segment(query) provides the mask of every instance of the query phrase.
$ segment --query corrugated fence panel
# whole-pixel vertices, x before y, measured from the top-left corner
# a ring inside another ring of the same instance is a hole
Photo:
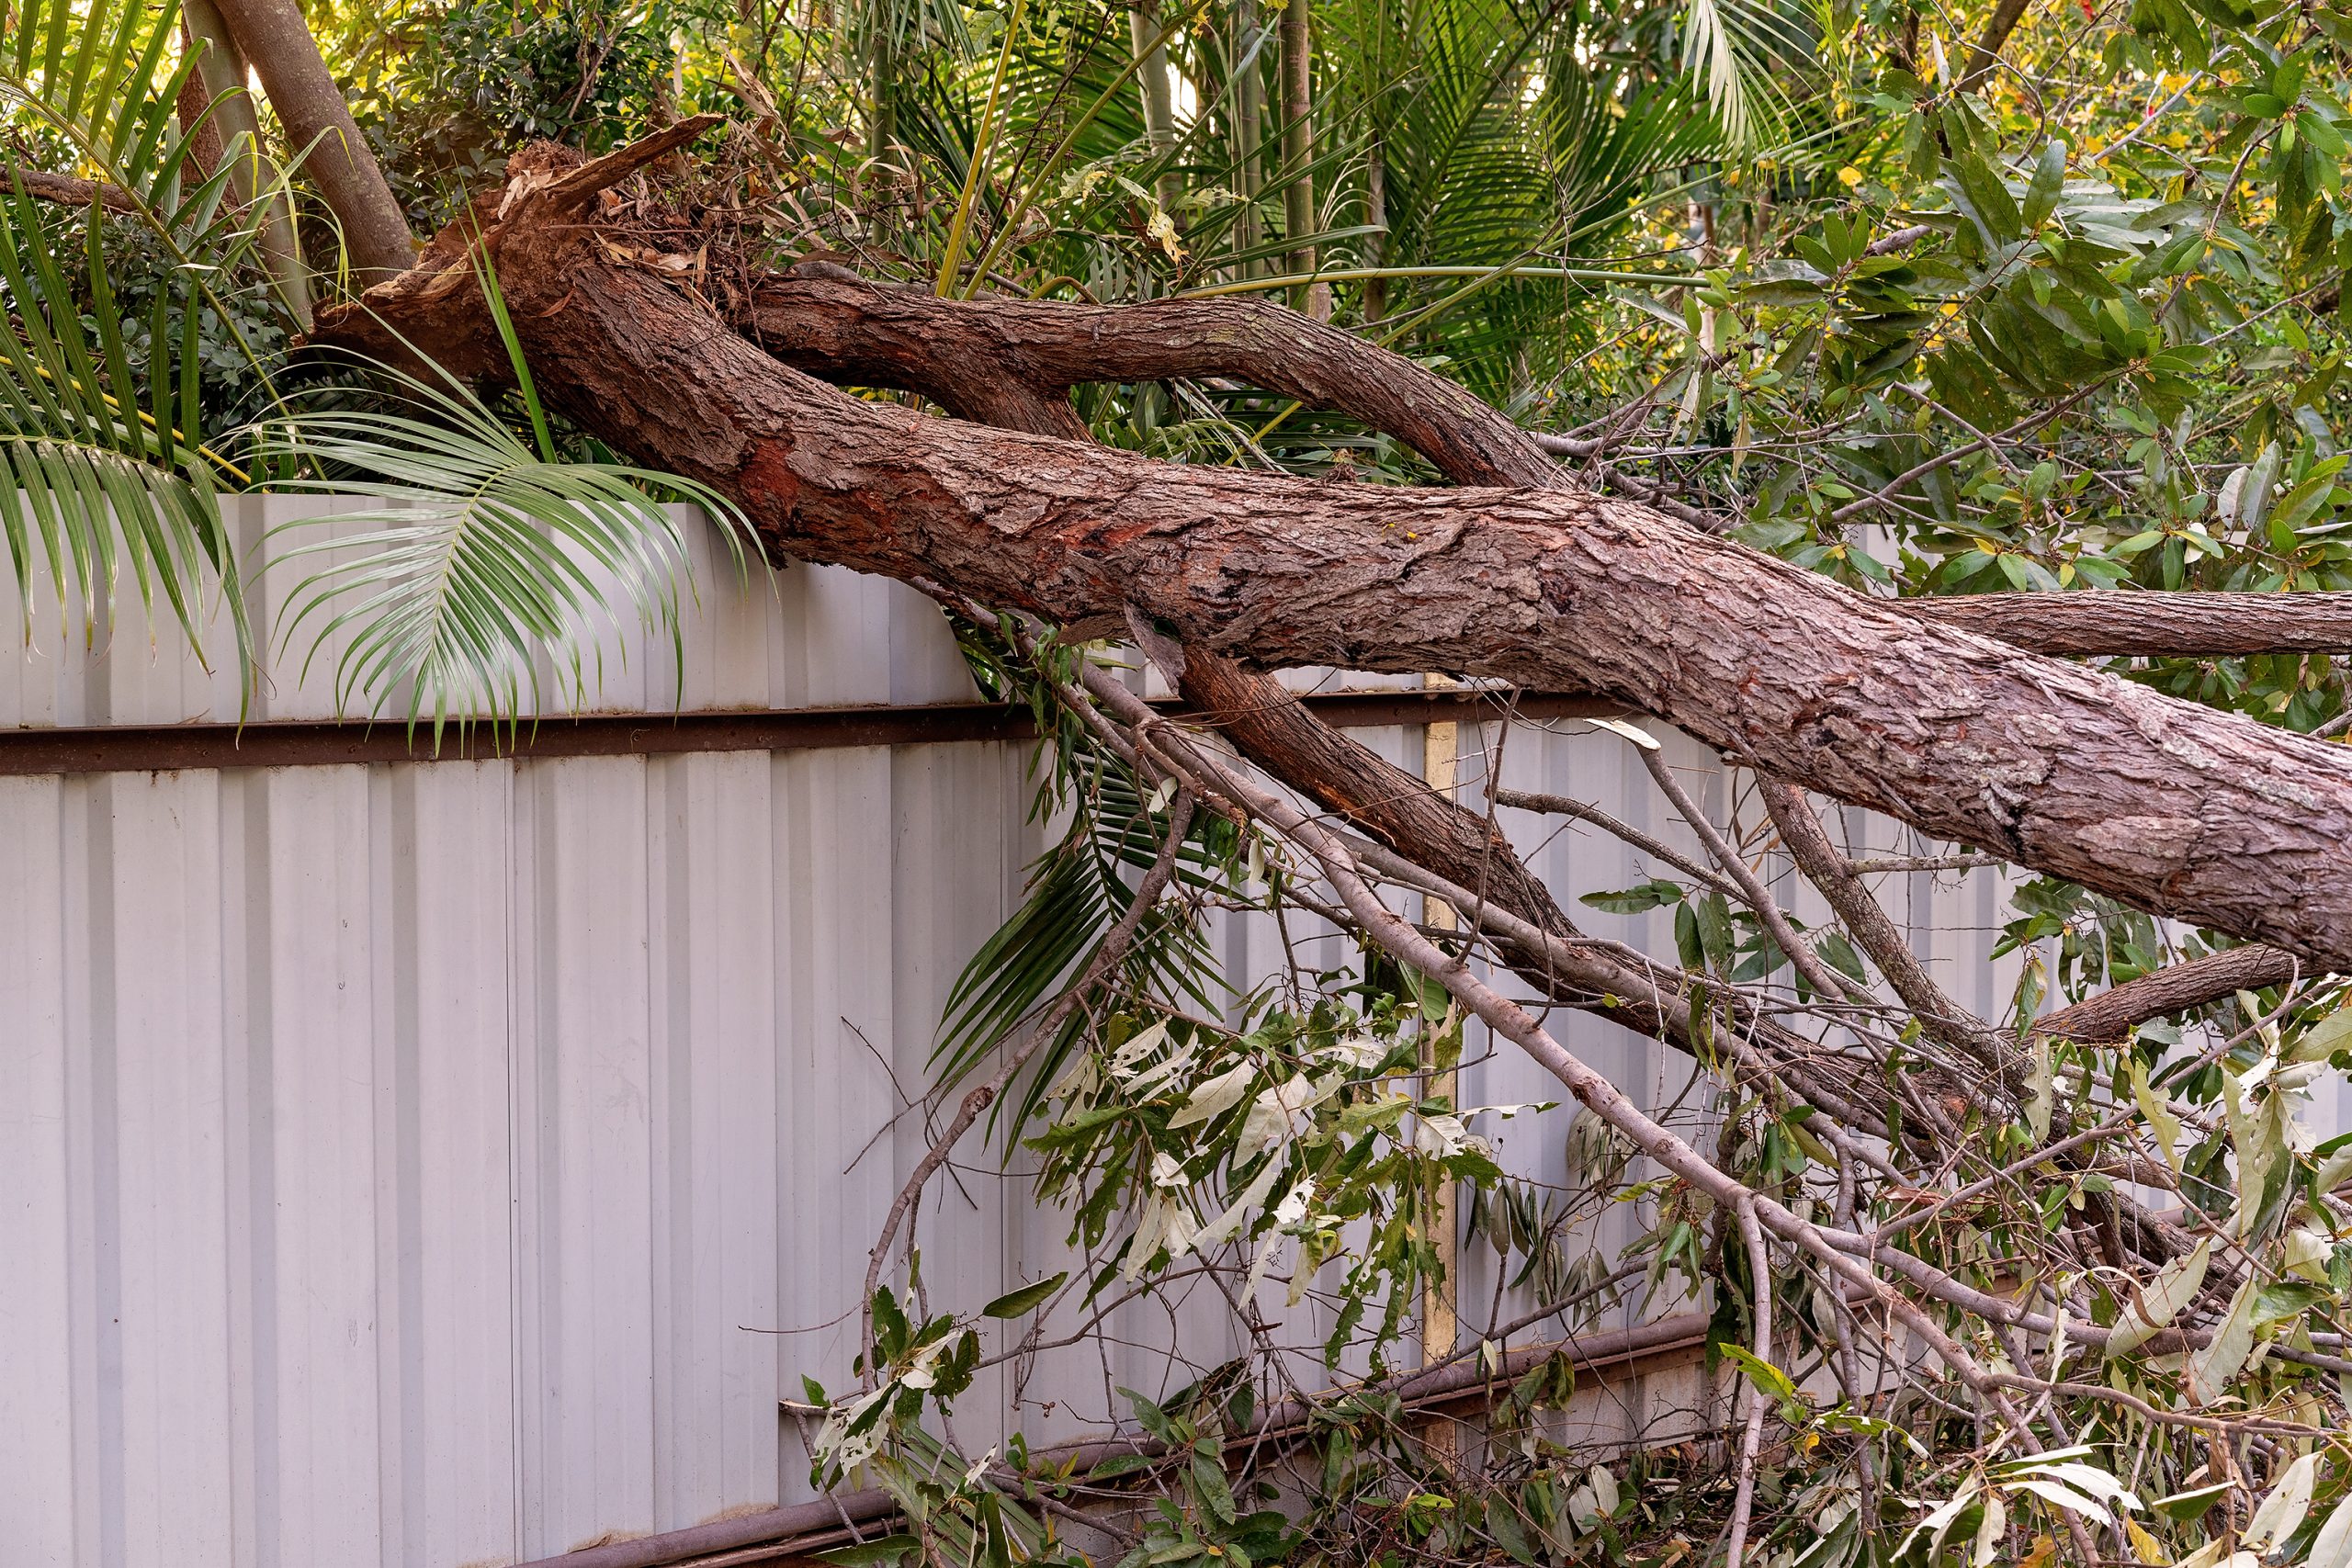
[[[966,745],[0,778],[0,1568],[449,1568],[506,1562],[807,1495],[805,1449],[777,1402],[849,1381],[858,1289],[883,1212],[933,1136],[919,1101],[944,1001],[966,960],[1012,909],[1048,829],[1030,821],[1025,746]],[[739,581],[700,526],[680,649],[626,627],[605,638],[589,707],[625,712],[969,700],[973,687],[934,609],[907,588],[823,569]],[[1114,1314],[1110,1340],[989,1372],[957,1418],[967,1445],[1085,1435],[1119,1413],[1118,1385],[1157,1393],[1244,1347],[1223,1296],[1199,1282]],[[211,672],[132,612],[93,655],[44,608],[26,655],[0,670],[0,728],[230,720],[239,710],[226,631],[214,618]],[[982,1127],[922,1197],[923,1269],[937,1302],[968,1305],[1072,1265],[1062,1214],[1038,1211]],[[1696,852],[1623,739],[1571,724],[1462,727],[1463,798],[1480,801],[1492,766],[1516,786],[1577,795]],[[1906,878],[1898,905],[1965,1002],[1997,1010],[2017,971],[1983,963],[2005,894],[1982,873]],[[1670,916],[1577,909],[1576,897],[1652,874],[1623,843],[1584,827],[1506,810],[1502,825],[1591,930],[1669,953]],[[1554,1015],[1564,1041],[1689,1129],[1710,1113],[1679,1057],[1581,1015]],[[256,718],[333,717],[333,646],[302,675],[299,636],[254,697]],[[1215,949],[1243,985],[1279,972],[1286,950],[1268,916],[1218,916]],[[1515,1173],[1557,1184],[1567,1170],[1558,1118],[1487,1126]],[[1557,1099],[1557,1085],[1513,1053],[1485,1051],[1464,1076],[1475,1103]],[[240,537],[366,502],[273,496],[233,502]],[[1476,1246],[1465,1257],[1464,1321],[1524,1309]],[[1309,1302],[1282,1325],[1302,1385],[1319,1384],[1327,1313]],[[1731,782],[1698,747],[1666,738],[1710,811],[1728,810]],[[1338,968],[1353,945],[1309,918],[1290,920],[1291,952]],[[1418,773],[1423,733],[1392,727],[1359,738]],[[1850,812],[1841,828],[1875,852],[1928,848]],[[1621,1205],[1587,1233],[1616,1247],[1651,1217]],[[301,574],[280,565],[256,596],[282,617]],[[1299,685],[1391,688],[1409,680],[1305,672]],[[0,637],[25,633],[0,595]]]

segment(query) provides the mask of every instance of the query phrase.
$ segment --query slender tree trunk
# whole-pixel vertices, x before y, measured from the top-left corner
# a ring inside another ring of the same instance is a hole
[[[1636,503],[1538,490],[1411,491],[1171,465],[1065,441],[1009,434],[858,400],[781,366],[658,271],[616,263],[583,220],[594,193],[707,125],[696,120],[584,170],[560,149],[530,150],[513,167],[545,179],[487,233],[542,393],[600,438],[735,496],[775,552],[953,585],[962,593],[1069,624],[1142,613],[1188,644],[1272,666],[1310,664],[1488,677],[1540,690],[1590,690],[1654,715],[1766,773],[2152,909],[2300,953],[2322,967],[2352,971],[2352,758],[2334,748],[1913,617],[1727,540],[1703,536]],[[458,365],[494,365],[495,337],[475,290],[446,280],[470,243],[455,230],[435,242],[435,260],[371,295],[367,305],[425,348]],[[341,311],[329,335],[372,332],[361,312]]]
[[[413,262],[417,251],[402,213],[322,58],[294,0],[231,0],[220,11],[230,31],[270,98],[294,148],[306,155],[302,166],[342,223],[345,248],[362,286],[401,272]]]
[[[1131,45],[1139,62],[1137,75],[1148,142],[1156,161],[1170,156],[1177,142],[1169,54],[1159,38],[1164,27],[1158,0],[1131,0],[1129,13]],[[1181,180],[1164,168],[1156,179],[1156,191],[1161,206],[1173,219],[1182,190]]]
[[[1376,131],[1367,152],[1366,173],[1366,223],[1374,231],[1366,237],[1366,263],[1374,269],[1386,265],[1386,238],[1385,164],[1381,139]],[[1362,310],[1367,327],[1385,316],[1386,279],[1374,275],[1364,280]]]
[[[888,156],[896,139],[894,112],[897,61],[887,9],[888,0],[867,0],[868,41],[866,53],[868,111],[867,129],[867,156],[877,163]]]
[[[218,121],[209,114],[212,101],[200,70],[189,73],[182,81],[175,103],[175,116],[188,141],[188,162],[200,177],[209,177],[220,169],[222,152]],[[196,46],[183,18],[183,48],[192,49]]]
[[[1971,48],[1957,89],[1962,92],[1973,91],[1999,64],[1999,53],[2029,9],[2030,0],[1999,0],[1984,30]]]
[[[1312,274],[1317,268],[1316,248],[1304,238],[1315,231],[1317,209],[1312,168],[1313,158],[1311,0],[1285,0],[1279,27],[1279,71],[1282,96],[1285,233],[1291,243],[1287,264],[1294,274]],[[1329,315],[1328,285],[1314,284],[1294,290],[1294,301],[1319,321]]]
[[[181,10],[184,41],[203,50],[190,84],[200,84],[218,156],[235,156],[230,186],[240,206],[251,208],[261,195],[259,249],[282,303],[306,331],[311,323],[313,308],[309,268],[301,254],[291,204],[285,198],[276,169],[266,160],[249,90],[244,60],[215,0],[184,0]]]
[[[1234,42],[1232,142],[1238,171],[1238,191],[1245,208],[1235,231],[1236,247],[1245,251],[1255,247],[1262,232],[1257,207],[1262,189],[1261,143],[1264,134],[1263,73],[1265,62],[1261,46],[1261,22],[1258,0],[1237,0],[1232,12]],[[1244,276],[1262,276],[1262,257],[1244,263]]]

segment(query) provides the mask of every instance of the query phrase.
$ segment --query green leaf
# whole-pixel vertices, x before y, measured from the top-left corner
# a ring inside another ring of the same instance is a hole
[[[2055,208],[2062,191],[2067,159],[2067,149],[2064,142],[2052,138],[2044,147],[2030,182],[2021,214],[2024,231],[2036,231]]]
[[[1758,1389],[1783,1405],[1801,1404],[1796,1385],[1785,1371],[1735,1343],[1724,1341],[1717,1347],[1722,1354],[1740,1367]]]
[[[1047,1279],[1032,1283],[996,1298],[981,1309],[982,1315],[999,1319],[1009,1319],[1023,1316],[1049,1298],[1069,1277],[1065,1269]]]
[[[2306,1568],[2352,1568],[2352,1496],[2348,1496],[2333,1509],[2316,1534],[2306,1562]]]
[[[2151,1508],[2174,1522],[2189,1523],[2202,1517],[2215,1504],[2236,1489],[2233,1482],[2223,1482],[2176,1494],[2151,1502]]]
[[[1193,1490],[1204,1506],[1222,1523],[1230,1525],[1236,1518],[1235,1504],[1221,1458],[1213,1453],[1204,1454],[1196,1450],[1191,1457],[1189,1468]]]
[[[1580,903],[1614,913],[1630,914],[1679,903],[1686,897],[1685,890],[1677,884],[1660,879],[1654,880],[1624,890],[1594,892],[1581,896]]]
[[[896,1533],[877,1540],[824,1552],[821,1561],[843,1565],[847,1568],[863,1568],[866,1565],[892,1562],[922,1550],[922,1540],[912,1534]]]
[[[600,626],[617,621],[609,582],[631,601],[640,626],[667,635],[684,681],[678,592],[693,577],[678,520],[652,493],[666,489],[704,508],[741,567],[750,527],[735,506],[708,487],[617,463],[551,462],[515,438],[469,389],[384,371],[405,412],[301,409],[260,426],[260,437],[329,471],[366,476],[374,493],[406,503],[398,509],[335,516],[336,535],[284,549],[278,560],[329,558],[292,589],[278,636],[286,647],[309,627],[303,670],[337,634],[349,634],[333,670],[337,704],[400,711],[412,728],[429,717],[436,746],[446,727],[507,721],[544,710],[547,697],[582,704],[600,672],[588,660]],[[321,527],[325,519],[301,519],[272,529],[270,539]],[[288,488],[327,490],[349,485],[344,479],[295,480]],[[552,667],[555,693],[542,693],[541,665]],[[356,524],[375,529],[356,536],[342,531]]]
[[[1965,213],[1977,225],[1988,249],[1993,249],[2022,236],[2022,214],[1996,172],[1973,148],[1955,152],[1951,165],[1954,185]]]

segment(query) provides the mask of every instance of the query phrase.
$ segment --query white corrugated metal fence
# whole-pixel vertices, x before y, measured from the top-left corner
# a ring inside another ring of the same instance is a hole
[[[778,1407],[808,1373],[840,1387],[854,1347],[856,1287],[888,1198],[929,1143],[914,1098],[956,972],[1014,906],[1043,830],[1030,821],[1025,746],[987,743],[683,755],[0,777],[0,1568],[445,1568],[508,1562],[806,1495],[806,1457]],[[969,700],[974,694],[934,610],[908,589],[837,571],[797,570],[744,588],[707,561],[685,628],[684,705],[700,709]],[[91,657],[42,623],[26,657],[0,665],[0,728],[233,719],[235,684],[134,626]],[[1164,1353],[1175,1338],[1210,1358],[1239,1348],[1221,1299],[1125,1311],[1109,1346],[1046,1363],[1019,1390],[995,1376],[967,1399],[961,1438],[978,1448],[1016,1425],[1038,1440],[1079,1435],[1111,1411],[1114,1389],[1186,1381]],[[975,1134],[957,1181],[934,1188],[923,1230],[924,1271],[939,1297],[967,1306],[1061,1266],[1060,1218],[1037,1213]],[[1580,796],[1680,842],[1623,741],[1572,724],[1511,735],[1508,783]],[[1916,877],[1907,896],[1962,998],[1993,1008],[2007,979],[1975,960],[2000,915],[1996,885]],[[1508,812],[1505,821],[1563,899],[1649,875],[1615,840]],[[1580,1016],[1557,1021],[1569,1044],[1656,1102],[1680,1089],[1679,1060]],[[637,643],[592,706],[664,712],[673,685],[666,649]],[[1464,1098],[1492,1103],[1557,1095],[1532,1065],[1505,1055],[1470,1069]],[[287,656],[254,717],[333,717],[326,671],[299,681]],[[1264,974],[1280,960],[1270,921],[1234,917],[1217,939],[1233,974]],[[1557,1180],[1556,1122],[1501,1130],[1513,1168]],[[246,536],[319,502],[245,498]],[[1363,738],[1415,767],[1420,734],[1393,728]],[[1670,947],[1663,915],[1595,927]],[[1486,1301],[1491,1259],[1472,1248],[1464,1301]],[[1472,794],[1491,728],[1464,731]],[[1693,748],[1684,756],[1718,798],[1724,780]]]

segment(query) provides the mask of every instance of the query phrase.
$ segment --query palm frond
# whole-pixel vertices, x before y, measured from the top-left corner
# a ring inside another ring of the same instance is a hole
[[[1810,77],[1815,37],[1809,19],[1775,0],[1687,0],[1683,29],[1683,58],[1692,80],[1702,83],[1727,141],[1736,150],[1753,150],[1779,136],[1792,101],[1783,78]]]
[[[62,619],[78,615],[87,640],[128,566],[152,620],[159,595],[201,658],[207,589],[216,590],[230,611],[242,663],[250,646],[234,554],[219,506],[210,458],[195,433],[199,359],[194,310],[175,310],[160,295],[145,325],[148,405],[142,408],[132,376],[128,328],[109,281],[98,208],[87,213],[77,287],[69,280],[61,240],[20,183],[0,204],[0,294],[7,311],[0,340],[0,529],[4,533],[29,637],[37,613],[37,582],[46,577]]]
[[[345,532],[285,547],[277,560],[313,560],[335,555],[295,585],[277,637],[285,649],[308,627],[305,671],[328,643],[348,635],[333,670],[337,705],[364,701],[371,715],[398,711],[412,727],[429,717],[436,745],[447,727],[484,719],[513,724],[556,703],[579,704],[602,674],[595,637],[625,602],[643,626],[679,642],[678,595],[693,576],[679,523],[661,493],[700,506],[716,522],[740,569],[749,527],[735,506],[704,485],[619,463],[557,460],[519,436],[469,389],[386,370],[394,396],[390,410],[298,409],[261,431],[262,444],[300,458],[317,475],[287,487],[320,491],[345,488],[354,476],[399,506],[332,519]],[[282,524],[270,536],[319,531],[324,518]]]
[[[1156,860],[1169,829],[1166,802],[1148,799],[1131,773],[1007,662],[991,666],[1003,681],[1027,684],[1048,740],[1039,757],[1055,771],[1039,793],[1037,812],[1068,808],[1072,818],[1059,842],[1032,867],[1026,900],[970,959],[950,992],[932,1060],[942,1088],[953,1088],[978,1070],[992,1052],[1065,995],[1089,967],[1111,929],[1131,908],[1136,884]],[[1216,1010],[1228,994],[1200,924],[1185,907],[1172,900],[1147,914],[1118,971],[1097,985],[1088,1002],[1100,1006],[1114,998]],[[1006,1119],[1002,1100],[991,1111],[991,1127],[1003,1119],[1011,1139],[1032,1119],[1091,1027],[1086,1006],[1072,1009],[1031,1065]],[[1177,856],[1178,882],[1195,888],[1217,885],[1234,859],[1233,829],[1222,818],[1200,812]]]
[[[125,211],[164,246],[175,266],[205,292],[235,268],[257,243],[259,198],[250,206],[229,199],[239,175],[258,162],[258,151],[244,133],[226,138],[218,166],[208,174],[192,160],[199,125],[181,125],[176,112],[182,88],[198,67],[196,51],[172,55],[179,7],[170,0],[152,10],[130,0],[117,6],[108,0],[28,0],[10,47],[0,47],[0,107],[10,108],[64,151],[74,170],[127,197]],[[215,101],[205,120],[216,120],[223,106]],[[217,296],[209,301],[235,331]]]

